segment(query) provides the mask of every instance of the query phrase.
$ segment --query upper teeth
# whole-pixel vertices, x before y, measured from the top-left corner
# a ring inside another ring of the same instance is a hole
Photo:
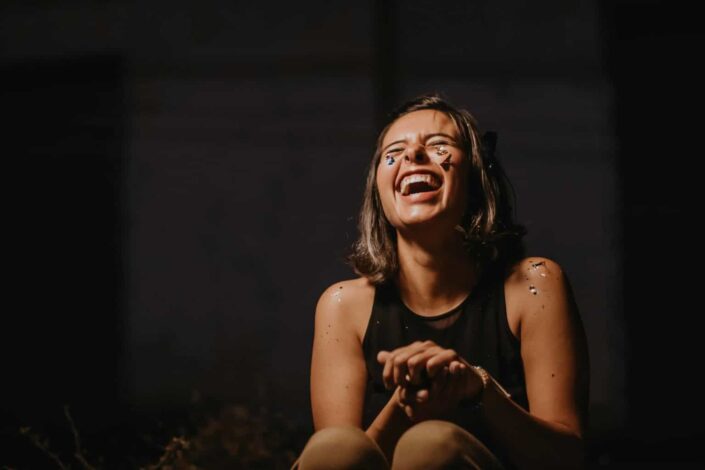
[[[425,173],[421,174],[415,174],[409,175],[403,178],[401,182],[400,188],[402,195],[407,195],[410,190],[410,184],[419,182],[423,182],[429,185],[434,188],[440,187],[436,179],[433,175]]]

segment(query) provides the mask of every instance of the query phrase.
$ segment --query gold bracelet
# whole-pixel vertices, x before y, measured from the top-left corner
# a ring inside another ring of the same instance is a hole
[[[482,386],[480,390],[474,398],[474,402],[480,404],[483,400],[483,395],[485,390],[490,382],[490,381],[506,396],[504,397],[510,398],[511,396],[497,381],[493,379],[485,369],[477,365],[472,366],[475,371],[480,377],[482,381]]]

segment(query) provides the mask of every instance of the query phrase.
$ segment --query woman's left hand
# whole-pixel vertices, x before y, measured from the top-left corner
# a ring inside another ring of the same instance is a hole
[[[378,355],[378,361],[384,365],[383,382],[388,389],[400,386],[399,403],[411,420],[416,422],[428,419],[441,418],[453,410],[463,398],[474,396],[481,388],[482,382],[479,376],[472,370],[470,365],[453,350],[443,348],[431,341],[417,342],[390,352],[382,350]]]

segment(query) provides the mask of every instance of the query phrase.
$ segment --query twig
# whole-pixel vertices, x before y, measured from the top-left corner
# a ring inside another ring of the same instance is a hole
[[[82,452],[82,450],[79,436],[78,431],[73,420],[69,411],[68,405],[64,405],[64,413],[69,424],[74,438],[74,442],[75,448],[74,456],[79,463],[87,470],[96,470],[96,468],[88,463]]]
[[[172,460],[177,453],[181,450],[187,450],[189,447],[189,442],[185,438],[181,437],[173,437],[169,443],[165,448],[164,452],[157,463],[141,470],[158,470],[171,460]]]
[[[53,453],[48,447],[48,446],[41,442],[39,436],[35,434],[30,433],[30,427],[24,427],[20,429],[20,434],[25,436],[39,449],[52,460],[60,469],[65,470],[69,470],[69,467],[65,466],[57,454]]]

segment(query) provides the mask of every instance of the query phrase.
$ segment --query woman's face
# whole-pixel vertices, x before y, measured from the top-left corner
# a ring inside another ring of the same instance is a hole
[[[461,144],[458,130],[449,116],[438,110],[422,110],[409,113],[396,120],[389,129],[383,139],[381,157],[377,168],[376,181],[384,212],[389,222],[397,229],[417,227],[431,222],[443,229],[451,229],[460,222],[465,209],[467,176],[469,162]]]

